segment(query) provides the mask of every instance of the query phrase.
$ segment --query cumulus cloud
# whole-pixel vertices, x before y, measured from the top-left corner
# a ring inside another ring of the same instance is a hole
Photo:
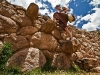
[[[98,30],[96,29],[99,27],[100,23],[100,8],[95,7],[93,10],[95,10],[95,13],[91,14],[89,14],[81,18],[81,20],[89,21],[88,22],[88,23],[83,25],[82,28],[88,31]]]
[[[69,0],[6,0],[14,4],[20,5],[25,7],[26,9],[30,3],[33,2],[37,4],[39,4],[40,7],[40,1],[45,1],[43,2],[47,1],[52,4],[53,9],[56,5],[65,5],[69,3],[71,1]],[[41,2],[41,4],[42,4],[42,3]]]
[[[100,0],[92,0],[90,4],[94,5],[95,6],[100,5]]]
[[[31,2],[36,2],[36,0],[6,0],[13,4],[19,5],[25,7],[26,9]]]
[[[49,0],[47,1],[51,3],[53,8],[57,5],[65,5],[69,3],[71,1],[69,0]]]

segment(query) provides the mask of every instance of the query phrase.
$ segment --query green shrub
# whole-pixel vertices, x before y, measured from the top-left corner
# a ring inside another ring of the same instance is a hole
[[[11,75],[18,74],[22,74],[22,72],[16,67],[14,67],[10,68],[6,67],[6,64],[9,58],[13,55],[13,51],[11,49],[11,44],[7,43],[4,43],[1,51],[2,51],[1,55],[0,56],[0,74],[3,75]]]
[[[12,55],[13,53],[11,49],[11,45],[8,43],[4,43],[1,51],[2,51],[0,58],[0,71],[4,70],[5,69],[5,65],[7,61]]]

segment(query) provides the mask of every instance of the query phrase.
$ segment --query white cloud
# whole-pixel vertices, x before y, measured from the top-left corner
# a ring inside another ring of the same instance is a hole
[[[49,0],[47,1],[51,3],[53,8],[57,5],[65,5],[69,3],[71,1],[69,0]]]
[[[42,13],[41,14],[47,13],[48,15],[49,11],[50,10],[45,9],[44,10],[40,10],[38,11]]]
[[[95,10],[95,13],[91,14],[92,15],[89,14],[85,16],[82,18],[80,19],[83,20],[88,21],[88,23],[83,25],[82,28],[88,31],[92,31],[97,29],[96,28],[100,25],[100,8],[96,8],[92,9]]]
[[[98,27],[99,29],[100,23],[100,8],[98,8],[99,3],[100,5],[100,0],[94,0],[90,2],[90,5],[92,5],[96,7],[90,10],[94,10],[95,12],[91,14],[87,14],[86,16],[79,16],[75,17],[78,19],[76,19],[77,21],[75,26],[78,26],[80,22],[81,24],[81,20],[82,22],[83,20],[88,22],[85,24],[83,24],[82,29],[89,31],[92,31],[97,29]],[[88,11],[88,13],[89,13],[89,12]]]
[[[16,1],[12,0],[6,0],[12,3],[13,4],[19,5],[25,7],[26,9],[31,2],[35,2],[35,0],[14,0]]]
[[[90,4],[94,5],[95,6],[99,5],[100,4],[100,0],[93,0],[93,2],[92,0]]]
[[[6,0],[14,4],[20,5],[26,8],[27,8],[30,3],[33,2],[37,4],[41,4],[39,2],[41,1],[35,0],[14,0],[16,1],[12,0]],[[60,5],[65,5],[69,3],[71,1],[69,0],[44,0],[42,1],[47,1],[51,3],[53,8],[57,5],[59,4]]]

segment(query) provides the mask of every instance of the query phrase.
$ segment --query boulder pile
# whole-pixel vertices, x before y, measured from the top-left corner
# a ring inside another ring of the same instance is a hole
[[[51,66],[56,67],[56,68],[65,70],[70,68],[73,62],[75,62],[81,69],[95,71],[100,72],[100,35],[98,35],[99,31],[87,32],[74,26],[70,25],[68,25],[69,30],[71,31],[73,36],[73,40],[71,42],[69,39],[68,35],[54,22],[52,20],[49,16],[39,14],[39,8],[37,4],[33,3],[31,3],[27,9],[23,8],[23,7],[11,4],[5,0],[2,0],[0,3],[0,49],[2,48],[3,44],[4,43],[8,42],[12,45],[12,49],[14,53],[11,58],[10,57],[7,63],[7,65],[8,67],[17,66],[24,72],[25,71],[29,71],[33,70],[37,68],[43,67],[46,63],[47,62],[46,58],[52,60]],[[1,50],[0,53],[1,55]],[[98,69],[99,67],[99,71]]]

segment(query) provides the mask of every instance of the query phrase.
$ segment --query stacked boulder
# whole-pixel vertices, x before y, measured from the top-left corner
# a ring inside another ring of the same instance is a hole
[[[46,58],[52,60],[51,66],[55,67],[59,69],[63,69],[65,70],[70,68],[73,62],[74,62],[81,68],[86,70],[90,70],[96,67],[100,66],[100,36],[96,34],[98,34],[98,32],[87,32],[83,30],[79,29],[74,26],[70,25],[68,25],[70,31],[72,31],[73,37],[74,38],[72,41],[68,40],[69,38],[67,34],[58,26],[53,22],[49,16],[38,14],[39,12],[39,7],[35,3],[31,3],[27,9],[23,8],[23,7],[11,4],[5,0],[0,2],[0,49],[2,48],[3,44],[3,43],[8,42],[12,45],[12,49],[14,53],[11,58],[10,57],[7,63],[8,68],[9,67],[16,66],[20,68],[22,72],[26,71],[30,71],[33,70],[37,68],[43,67],[46,63]],[[91,64],[90,62],[91,60]],[[99,71],[100,73],[100,70]]]

